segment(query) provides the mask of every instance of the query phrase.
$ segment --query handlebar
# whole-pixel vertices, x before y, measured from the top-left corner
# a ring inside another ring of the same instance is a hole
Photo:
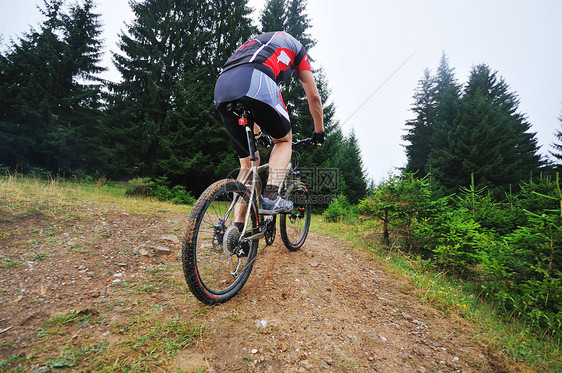
[[[293,148],[297,148],[315,145],[311,137],[303,139],[300,140],[294,141],[292,143]],[[258,139],[258,144],[261,146],[265,147],[269,147],[273,146],[273,142],[269,136],[265,134],[262,133],[260,137]],[[316,144],[319,146],[322,144]]]
[[[312,138],[306,138],[296,141],[295,141],[292,143],[293,147],[299,148],[297,147],[303,147],[311,145],[314,145]]]

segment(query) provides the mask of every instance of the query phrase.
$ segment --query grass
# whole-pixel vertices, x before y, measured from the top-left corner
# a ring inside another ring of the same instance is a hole
[[[74,368],[78,371],[115,372],[150,371],[157,367],[161,367],[164,371],[168,365],[168,360],[179,352],[194,343],[203,332],[203,328],[200,323],[192,320],[185,321],[176,316],[169,318],[164,318],[151,312],[141,312],[118,322],[108,322],[94,315],[83,314],[72,312],[67,314],[52,317],[45,323],[44,328],[37,336],[43,341],[42,353],[38,354],[44,365],[53,369],[66,368]],[[118,343],[111,343],[107,340],[99,340],[92,335],[87,335],[92,323],[105,328],[109,327],[114,335],[120,336]],[[0,369],[24,362],[16,355],[0,362]],[[75,339],[81,332],[85,335]],[[35,362],[39,357],[33,357]]]
[[[8,258],[6,258],[1,262],[0,263],[0,269],[8,269],[18,267],[24,263],[21,261]]]
[[[120,184],[114,184],[98,185],[94,183],[81,183],[69,182],[62,179],[52,179],[46,180],[16,175],[9,175],[0,177],[0,195],[6,196],[0,200],[0,220],[11,220],[27,216],[44,216],[53,217],[71,223],[86,215],[100,213],[99,209],[106,211],[118,209],[129,214],[152,215],[164,212],[188,212],[189,207],[150,199],[125,196],[126,187]],[[0,231],[0,238],[10,233]]]
[[[348,241],[350,245],[370,254],[371,259],[388,271],[407,278],[419,300],[427,303],[447,313],[456,315],[474,324],[472,339],[486,348],[490,354],[498,356],[507,361],[510,366],[527,366],[523,369],[539,372],[562,372],[562,358],[560,341],[537,334],[517,320],[507,320],[496,312],[493,306],[477,298],[478,291],[473,285],[448,276],[444,273],[437,271],[425,261],[418,257],[411,257],[398,250],[385,250],[377,242],[379,238],[374,232],[380,231],[374,221],[357,221],[353,223],[332,223],[324,221],[323,216],[314,216],[311,230],[335,238]],[[403,290],[411,293],[410,289]]]

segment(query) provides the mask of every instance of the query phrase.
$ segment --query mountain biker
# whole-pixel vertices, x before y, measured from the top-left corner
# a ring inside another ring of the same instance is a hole
[[[300,42],[286,32],[279,31],[261,34],[240,46],[225,64],[215,86],[215,102],[239,158],[241,169],[237,180],[241,180],[251,166],[250,157],[244,126],[240,126],[236,118],[226,110],[227,104],[233,101],[241,101],[252,110],[254,122],[254,134],[258,142],[264,141],[268,138],[261,133],[261,128],[270,135],[274,144],[269,161],[269,176],[261,198],[261,207],[259,212],[263,214],[273,214],[292,211],[293,203],[282,198],[278,192],[292,155],[292,131],[288,113],[280,92],[279,84],[287,80],[296,71],[306,95],[310,112],[313,118],[314,128],[312,139],[315,144],[321,144],[325,139],[322,104],[308,59],[307,53]],[[237,223],[243,221],[237,216]]]

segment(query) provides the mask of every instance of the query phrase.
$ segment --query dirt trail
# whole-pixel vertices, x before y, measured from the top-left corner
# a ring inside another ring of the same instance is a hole
[[[127,352],[135,320],[143,319],[148,330],[159,319],[189,320],[203,325],[202,332],[191,345],[177,350],[151,366],[149,357],[143,361],[151,371],[269,372],[427,372],[489,372],[504,371],[505,367],[479,345],[475,337],[475,327],[464,320],[419,303],[409,282],[379,268],[362,253],[337,240],[311,233],[302,250],[293,253],[285,249],[278,234],[276,242],[260,255],[248,282],[233,300],[217,307],[204,307],[187,291],[179,263],[180,244],[175,237],[181,237],[185,215],[163,211],[152,217],[128,214],[113,208],[63,220],[52,217],[28,217],[0,223],[0,262],[5,264],[0,273],[0,361],[11,361],[2,370],[47,371],[54,366],[52,362],[65,346],[81,347],[98,340],[106,341],[105,354],[113,353],[118,355],[114,362],[134,359]],[[73,326],[45,337],[55,315],[66,315],[73,310],[95,316],[98,322]],[[96,370],[103,365],[103,353],[98,356],[89,350],[89,364],[84,357],[65,367],[71,371]],[[94,370],[90,364],[96,359],[100,362]],[[55,340],[57,347],[48,346]]]
[[[216,356],[213,367],[220,371],[246,370],[239,363],[239,358],[252,354],[253,361],[250,365],[255,371],[366,371],[399,372],[449,371],[478,372],[495,371],[494,364],[487,360],[485,352],[470,344],[470,326],[461,320],[426,306],[420,305],[407,291],[409,284],[376,268],[366,257],[334,239],[311,234],[302,251],[290,253],[279,242],[267,249],[259,259],[250,279],[238,298],[213,312],[213,317],[222,320],[229,312],[236,312],[240,322],[236,326],[249,330],[262,329],[254,338],[244,338],[236,327],[227,331],[220,327],[212,328],[218,337],[212,347],[205,351],[206,356]]]

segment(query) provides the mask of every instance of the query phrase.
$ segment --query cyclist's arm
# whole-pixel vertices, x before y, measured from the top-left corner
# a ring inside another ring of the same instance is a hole
[[[323,117],[323,113],[322,102],[319,94],[317,88],[312,72],[309,70],[301,70],[298,74],[300,80],[304,89],[307,99],[310,111],[314,122],[315,132],[319,133],[324,132]]]

